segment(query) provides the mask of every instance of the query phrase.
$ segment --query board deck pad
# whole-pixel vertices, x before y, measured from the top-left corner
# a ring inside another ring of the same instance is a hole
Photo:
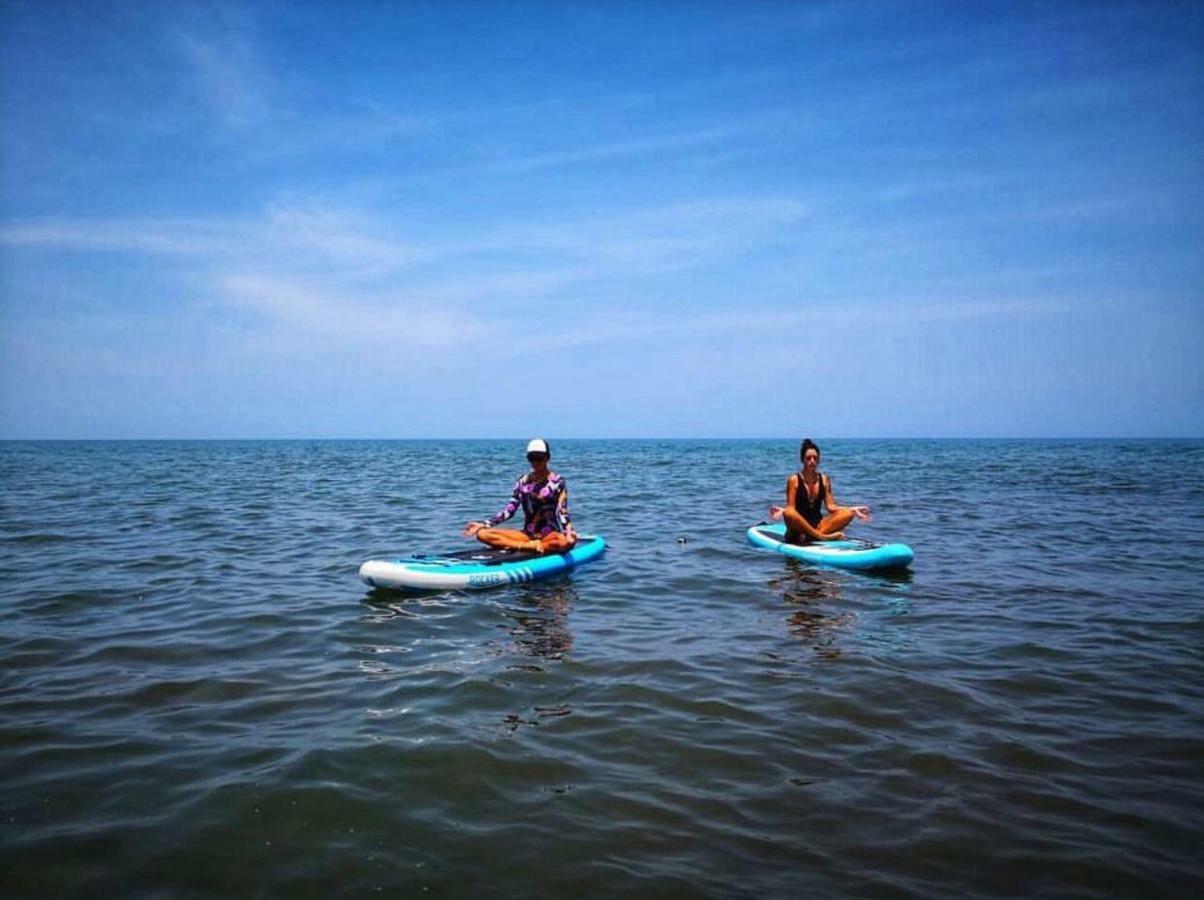
[[[827,542],[811,541],[799,544],[790,544],[784,540],[784,535],[773,531],[771,526],[760,527],[754,526],[757,532],[766,538],[789,546],[810,547],[823,547],[829,544],[834,544],[838,549],[867,550],[885,546],[881,543],[857,538],[848,539],[837,542]]]
[[[524,551],[501,548],[482,547],[473,549],[461,550],[435,554],[416,554],[407,558],[412,561],[431,563],[443,560],[452,560],[462,563],[474,563],[482,565],[497,565],[540,558],[540,554],[530,551]]]

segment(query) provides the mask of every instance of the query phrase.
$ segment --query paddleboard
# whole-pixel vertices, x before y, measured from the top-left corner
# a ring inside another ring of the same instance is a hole
[[[818,541],[802,545],[785,543],[786,527],[784,523],[767,524],[762,523],[751,527],[747,531],[748,540],[756,546],[775,551],[814,564],[856,570],[880,570],[905,568],[914,560],[914,553],[910,547],[903,543],[880,544],[862,540]]]
[[[361,580],[373,587],[412,591],[479,590],[526,582],[551,576],[597,558],[606,549],[604,538],[592,535],[579,535],[577,543],[566,553],[541,555],[525,551],[504,550],[482,546],[472,549],[441,554],[419,555],[391,560],[367,560],[359,569]]]

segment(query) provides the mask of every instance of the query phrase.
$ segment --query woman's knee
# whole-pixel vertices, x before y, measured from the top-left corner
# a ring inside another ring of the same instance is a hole
[[[541,538],[541,544],[546,552],[562,552],[571,548],[575,544],[562,534],[554,532]]]
[[[501,529],[489,528],[483,528],[476,532],[475,536],[481,543],[492,544],[504,539],[501,534]]]
[[[830,533],[844,530],[845,527],[850,524],[854,516],[850,509],[841,509],[824,522],[824,529],[825,533]]]

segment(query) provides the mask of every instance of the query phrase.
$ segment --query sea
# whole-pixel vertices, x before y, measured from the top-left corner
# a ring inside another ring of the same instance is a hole
[[[357,578],[363,560],[469,547],[461,527],[501,508],[524,465],[524,440],[0,442],[0,895],[6,898],[443,897],[1198,897],[1204,894],[1204,442],[1127,440],[822,440],[824,469],[840,502],[871,505],[875,517],[850,535],[911,545],[916,559],[906,574],[874,575],[811,567],[747,544],[745,528],[764,519],[797,465],[797,440],[563,440],[554,438],[552,467],[566,477],[577,530],[606,537],[606,555],[562,577],[489,591],[411,596],[370,589]]]

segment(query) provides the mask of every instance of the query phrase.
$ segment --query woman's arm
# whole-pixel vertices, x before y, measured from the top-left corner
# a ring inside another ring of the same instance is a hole
[[[568,505],[568,496],[567,483],[561,478],[556,505],[556,518],[561,531],[568,536],[573,537],[575,534],[572,523]]]
[[[829,514],[834,514],[846,508],[857,518],[863,521],[870,521],[871,517],[869,507],[863,506],[842,507],[833,494],[830,478],[824,474],[825,484],[825,503],[828,510]]]
[[[504,507],[492,516],[483,521],[468,523],[463,532],[464,536],[471,537],[484,528],[490,528],[507,520],[513,516],[521,504],[521,487],[522,479],[521,476],[515,484],[511,499]]]
[[[826,475],[823,475],[825,491],[825,505],[829,514],[835,513],[841,510],[842,508],[835,496],[832,487],[830,477]]]
[[[511,498],[505,506],[492,516],[485,520],[485,527],[493,527],[511,518],[521,505],[521,496],[522,476],[515,483]]]

